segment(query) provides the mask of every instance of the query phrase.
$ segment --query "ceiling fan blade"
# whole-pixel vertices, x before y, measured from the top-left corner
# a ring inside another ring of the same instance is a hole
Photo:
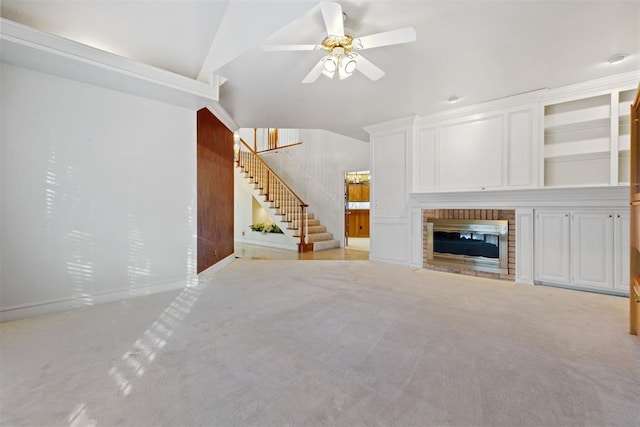
[[[363,73],[366,76],[373,81],[375,81],[379,79],[385,75],[385,72],[362,56],[359,54],[354,58],[357,63],[357,67],[356,69]]]
[[[355,39],[353,42],[354,49],[359,49],[359,50],[385,46],[406,43],[416,41],[416,30],[412,27],[407,27],[401,29],[378,33]]]
[[[315,65],[303,80],[302,83],[311,83],[315,82],[322,73],[323,71],[324,61],[326,60],[327,56],[325,56]]]
[[[344,36],[344,29],[342,8],[339,3],[321,1],[319,4],[328,34],[330,36]]]
[[[311,51],[321,49],[321,45],[309,44],[293,44],[289,45],[267,45],[263,46],[263,51]]]

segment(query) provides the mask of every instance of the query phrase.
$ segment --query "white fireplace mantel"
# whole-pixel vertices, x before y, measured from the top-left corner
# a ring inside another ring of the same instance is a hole
[[[548,188],[542,189],[457,192],[410,193],[409,201],[412,208],[506,208],[510,209],[527,208],[600,208],[627,207],[629,202],[629,186],[623,186],[611,187],[607,186],[595,187]]]

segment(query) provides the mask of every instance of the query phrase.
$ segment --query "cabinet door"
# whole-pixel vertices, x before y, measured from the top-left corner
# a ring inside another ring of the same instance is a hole
[[[629,251],[630,247],[630,218],[628,212],[616,212],[614,216],[614,290],[625,293],[629,293],[630,259]]]
[[[536,248],[535,252],[536,262],[536,280],[543,282],[562,284],[569,284],[570,280],[570,220],[568,212],[552,211],[541,211],[536,213],[535,227],[536,241]]]
[[[614,258],[613,231],[613,214],[598,212],[576,212],[572,214],[571,229],[571,239],[572,279],[573,285],[582,287],[604,289],[613,289],[613,262]]]

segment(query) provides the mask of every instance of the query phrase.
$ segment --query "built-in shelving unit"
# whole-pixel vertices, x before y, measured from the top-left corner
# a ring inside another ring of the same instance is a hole
[[[629,108],[636,94],[635,88],[613,90],[591,96],[574,96],[547,103],[543,106],[544,112],[543,120],[544,134],[544,187],[554,187],[608,185],[623,185],[629,183]]]
[[[544,106],[544,186],[605,185],[609,183],[610,169],[610,128],[611,104],[609,94],[587,98],[579,99]]]
[[[621,91],[619,95],[618,118],[618,127],[619,131],[618,138],[618,163],[619,167],[618,174],[618,180],[619,184],[628,184],[630,180],[630,108],[636,96],[636,90]]]

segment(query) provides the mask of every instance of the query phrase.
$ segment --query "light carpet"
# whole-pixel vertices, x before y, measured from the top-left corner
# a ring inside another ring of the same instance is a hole
[[[640,418],[640,343],[627,333],[628,300],[624,298],[423,271],[365,261],[260,261],[239,259],[197,287],[9,323],[1,324],[1,425],[112,425],[305,426],[328,425],[456,425],[501,426],[637,425]]]

